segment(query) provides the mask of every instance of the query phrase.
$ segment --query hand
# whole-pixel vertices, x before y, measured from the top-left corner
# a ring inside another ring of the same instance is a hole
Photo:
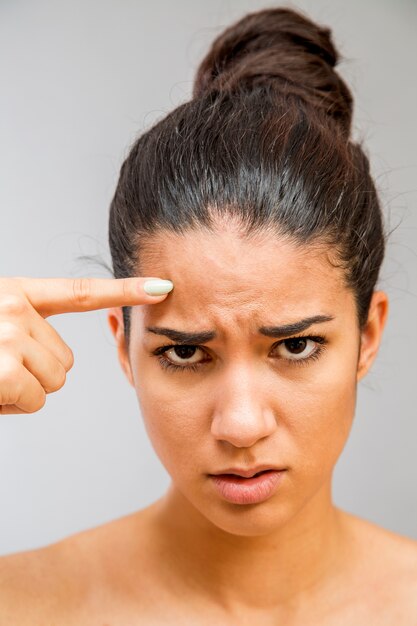
[[[52,326],[46,321],[45,317],[62,313],[87,311],[111,307],[158,303],[164,300],[168,294],[155,296],[149,295],[143,289],[144,282],[150,278],[102,279],[79,278],[75,279],[15,277],[11,278],[0,278],[0,414],[32,413],[41,409],[46,401],[46,394],[59,390],[65,383],[67,373],[73,365],[74,360],[72,351]]]

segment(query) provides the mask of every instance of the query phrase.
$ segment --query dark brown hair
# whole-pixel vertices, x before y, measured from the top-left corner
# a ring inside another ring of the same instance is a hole
[[[355,295],[359,327],[364,325],[384,254],[385,240],[381,212],[367,157],[360,145],[350,140],[353,101],[349,89],[334,69],[339,59],[328,28],[320,27],[296,11],[282,8],[272,8],[249,14],[223,32],[215,41],[197,71],[192,99],[177,108],[137,139],[123,165],[110,209],[109,240],[115,278],[139,275],[141,245],[160,229],[183,233],[190,229],[214,228],[213,216],[230,214],[241,221],[242,233],[248,236],[266,228],[301,245],[324,244],[330,246],[338,263],[343,267],[347,285]],[[129,307],[123,309],[127,340],[129,336]]]

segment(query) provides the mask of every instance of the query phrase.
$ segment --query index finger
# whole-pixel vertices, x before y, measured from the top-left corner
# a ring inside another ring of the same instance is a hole
[[[32,305],[44,318],[56,314],[71,312],[80,312],[120,306],[132,306],[140,304],[149,304],[161,302],[172,289],[174,284],[170,281],[161,279],[157,277],[137,277],[133,278],[114,279],[80,278],[71,279],[65,278],[17,278],[26,296]],[[159,295],[149,295],[144,289],[145,282],[152,280],[160,281]]]

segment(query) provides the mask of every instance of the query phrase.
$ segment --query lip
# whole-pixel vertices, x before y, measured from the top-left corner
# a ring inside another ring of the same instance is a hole
[[[214,472],[209,475],[215,475],[233,474],[247,478],[251,478],[257,473],[262,471],[271,470],[282,471],[287,468],[282,468],[267,464],[263,464],[252,468],[247,469],[243,468],[230,468],[224,469],[218,472]]]
[[[268,468],[264,470],[257,470],[263,472],[258,476],[246,477],[231,473],[213,474],[209,475],[214,488],[223,499],[234,504],[255,504],[265,501],[273,495],[282,481],[285,474],[285,470],[272,469]],[[247,475],[253,471],[246,470]]]

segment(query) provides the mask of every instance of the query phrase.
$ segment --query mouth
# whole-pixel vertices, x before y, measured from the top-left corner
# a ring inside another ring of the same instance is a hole
[[[275,471],[277,470],[269,469],[267,470],[262,470],[255,473],[247,476],[237,473],[232,472],[228,473],[217,474],[214,476],[221,477],[228,477],[232,478],[241,479],[244,481],[249,480],[253,478],[257,478],[257,477],[266,473]]]
[[[269,468],[252,472],[246,472],[247,476],[242,476],[241,473],[232,472],[213,474],[209,475],[213,485],[218,494],[225,500],[231,503],[238,504],[253,504],[263,502],[275,493],[285,474],[285,470],[280,470],[273,468]]]
[[[271,466],[265,465],[247,469],[239,468],[228,468],[222,471],[216,472],[209,475],[212,476],[233,476],[240,477],[248,479],[257,477],[267,472],[273,472],[282,471],[286,468],[282,468]]]

